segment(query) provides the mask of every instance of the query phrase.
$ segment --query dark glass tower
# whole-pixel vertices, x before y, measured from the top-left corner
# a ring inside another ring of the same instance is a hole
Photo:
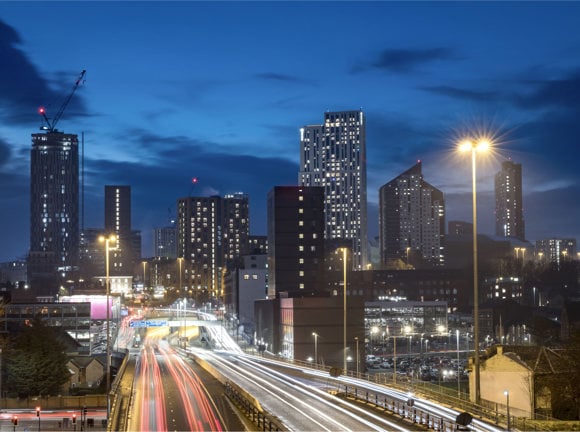
[[[78,135],[55,132],[32,134],[31,165],[30,230],[29,279],[32,292],[37,296],[55,296],[62,281],[69,279],[70,273],[76,269],[79,252],[79,172]]]
[[[435,266],[444,265],[443,243],[445,224],[445,206],[443,193],[428,183],[423,178],[421,161],[412,167],[380,188],[379,193],[379,220],[381,263],[386,266],[390,261],[399,259],[409,265],[410,257],[414,266],[418,264],[417,259]]]
[[[325,247],[324,242],[325,221],[324,206],[324,187],[286,186],[276,186],[268,194],[268,298],[276,298],[280,292],[297,293],[317,293],[323,290],[323,263]]]

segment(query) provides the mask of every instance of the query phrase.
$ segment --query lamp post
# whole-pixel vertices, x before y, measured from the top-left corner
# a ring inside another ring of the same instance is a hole
[[[178,257],[177,260],[178,260],[179,270],[179,295],[181,295],[182,287],[182,265],[183,257]],[[182,331],[180,326],[178,333],[178,347],[182,346],[181,345],[181,337]],[[179,306],[179,301],[178,304],[178,318],[179,316],[179,311],[180,307]]]
[[[145,284],[145,272],[147,268],[147,261],[143,261],[143,291],[146,291],[147,286]]]
[[[108,425],[110,414],[110,391],[111,381],[110,377],[111,367],[111,355],[110,332],[110,276],[109,272],[110,266],[110,250],[117,249],[111,247],[109,243],[117,241],[115,235],[110,235],[109,237],[99,236],[100,241],[105,243],[105,259],[106,281],[106,311],[107,333],[106,344],[107,342],[106,353],[107,358],[106,361],[106,388],[107,410],[106,420]]]
[[[457,347],[457,383],[458,393],[458,397],[459,399],[461,395],[460,386],[460,361],[459,340],[460,332],[458,328],[456,331]]]
[[[510,415],[509,396],[509,391],[505,389],[504,394],[506,397],[506,408],[507,426],[507,431],[511,430],[510,429]]]
[[[472,196],[473,218],[473,289],[474,307],[473,311],[474,319],[474,358],[475,380],[475,403],[480,403],[480,376],[479,341],[479,305],[478,282],[478,269],[477,232],[477,211],[476,188],[476,156],[477,152],[488,150],[490,143],[485,139],[481,139],[477,141],[467,140],[460,144],[460,151],[470,151],[472,163]]]
[[[347,248],[343,246],[342,250],[343,254],[343,370],[346,375],[347,371]]]
[[[357,378],[359,374],[359,338],[357,337],[355,337],[356,347],[356,368]]]
[[[318,363],[318,337],[319,335],[315,332],[311,333],[314,337],[314,347],[315,349],[314,362],[316,366]]]
[[[395,335],[394,334],[393,339],[394,354],[393,367],[393,381],[396,385],[396,371],[397,361],[396,344],[397,336]]]

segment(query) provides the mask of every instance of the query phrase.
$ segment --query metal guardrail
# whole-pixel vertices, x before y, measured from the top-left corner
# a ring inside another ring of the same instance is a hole
[[[244,396],[244,393],[234,384],[227,380],[224,385],[226,395],[244,414],[251,421],[262,431],[287,431],[275,417],[259,408],[248,398]]]
[[[426,410],[418,408],[414,406],[414,400],[411,398],[405,401],[394,397],[367,391],[361,391],[355,386],[344,385],[344,391],[343,396],[374,405],[378,409],[384,410],[408,420],[414,424],[418,424],[433,430],[449,432],[457,430],[457,423],[433,414]]]

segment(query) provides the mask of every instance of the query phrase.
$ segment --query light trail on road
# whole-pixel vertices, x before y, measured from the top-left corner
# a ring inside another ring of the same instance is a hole
[[[341,400],[327,393],[303,384],[297,380],[270,369],[243,356],[231,357],[226,357],[202,350],[198,355],[202,356],[223,374],[259,399],[262,406],[275,415],[291,430],[355,431],[360,430],[393,431],[397,430],[404,431],[409,429],[368,412],[346,401]]]

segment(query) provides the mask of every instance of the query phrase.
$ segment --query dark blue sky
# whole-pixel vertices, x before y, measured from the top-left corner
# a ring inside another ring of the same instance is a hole
[[[421,159],[426,180],[446,193],[447,220],[471,220],[470,161],[457,155],[453,146],[464,131],[488,131],[496,137],[498,147],[494,156],[480,160],[478,193],[480,232],[493,234],[493,177],[506,157],[523,164],[526,233],[530,240],[554,236],[579,238],[580,54],[580,4],[572,2],[317,2],[0,2],[0,239],[0,262],[26,255],[29,241],[29,138],[42,124],[36,110],[41,104],[54,113],[84,68],[87,81],[79,88],[57,127],[69,133],[85,133],[85,227],[103,226],[103,189],[106,184],[130,184],[133,191],[133,227],[144,231],[144,255],[151,255],[151,228],[165,225],[178,197],[243,192],[250,194],[252,234],[265,234],[266,194],[273,186],[297,183],[300,126],[320,123],[326,110],[364,109],[367,117],[369,232],[376,235],[378,188]],[[192,191],[190,180],[194,176],[201,180]]]

